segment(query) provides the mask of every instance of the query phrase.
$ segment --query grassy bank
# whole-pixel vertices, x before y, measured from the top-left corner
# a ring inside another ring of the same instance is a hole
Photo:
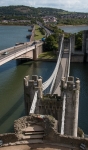
[[[41,59],[56,59],[57,57],[56,53],[55,55],[52,51],[48,52],[44,52],[40,54],[38,58]]]
[[[43,38],[45,36],[40,32],[39,28],[41,28],[37,25],[35,25],[35,34],[34,38],[35,40],[39,40]]]

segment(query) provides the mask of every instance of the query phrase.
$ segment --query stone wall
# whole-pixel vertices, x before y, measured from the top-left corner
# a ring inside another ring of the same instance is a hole
[[[79,54],[79,55],[74,54],[72,55],[71,56],[71,62],[83,62],[84,60],[84,55],[82,54],[83,55]]]
[[[21,140],[21,136],[23,131],[22,130],[27,128],[28,127],[32,126],[33,125],[38,125],[42,127],[43,127],[45,135],[45,140],[46,138],[49,134],[51,130],[52,127],[56,132],[57,130],[57,124],[58,124],[57,120],[54,120],[56,119],[51,116],[47,115],[31,114],[33,115],[27,116],[20,118],[19,119],[14,121],[14,129],[15,133],[17,136],[19,140]]]
[[[44,139],[45,141],[49,142],[56,143],[64,145],[64,144],[66,145],[70,145],[75,147],[79,147],[81,143],[84,143],[87,147],[88,145],[88,139],[84,138],[69,136],[62,135],[58,132],[57,128],[58,124],[57,120],[51,116],[47,115],[31,114],[33,115],[27,116],[20,118],[14,122],[14,126],[15,134],[18,135],[18,138],[20,141],[19,137],[20,137],[19,135],[22,134],[22,129],[23,129],[31,125],[35,125],[34,124],[42,126],[44,129],[45,134]]]
[[[70,136],[60,135],[60,134],[52,130],[51,135],[49,138],[49,141],[53,142],[64,145],[69,145],[75,147],[79,147],[81,143],[84,143],[87,147],[88,145],[88,138],[86,138],[74,137]]]
[[[14,133],[8,133],[4,134],[0,134],[0,140],[2,140],[4,144],[7,143],[12,142],[12,143],[17,141],[18,140],[16,134]]]
[[[20,143],[22,132],[22,128],[23,129],[30,126],[31,125],[39,125],[43,127],[44,129],[44,139],[46,142],[53,143],[57,143],[61,145],[65,145],[73,147],[79,147],[81,143],[84,143],[87,147],[88,145],[88,138],[84,138],[68,136],[62,135],[57,131],[58,121],[53,118],[52,116],[46,115],[33,114],[29,116],[26,116],[22,117],[17,120],[14,121],[14,129],[15,133],[1,134],[0,135],[0,140],[2,140],[4,145],[3,146],[22,144],[25,144],[25,141],[21,141]]]

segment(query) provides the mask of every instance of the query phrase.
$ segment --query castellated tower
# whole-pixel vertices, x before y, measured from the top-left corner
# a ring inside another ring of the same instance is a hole
[[[75,83],[74,81],[74,77],[70,77],[72,76],[68,77],[68,79],[66,83],[65,78],[62,78],[61,83],[61,96],[63,100],[63,96],[65,93],[66,97],[65,108],[65,112],[64,127],[64,134],[69,135],[76,137],[77,137],[78,122],[78,118],[79,102],[79,97],[80,85],[80,81],[77,77]]]
[[[43,96],[42,91],[42,79],[40,76],[39,79],[37,75],[32,75],[32,80],[30,80],[29,76],[26,76],[24,79],[24,95],[25,109],[26,114],[29,115],[30,110],[34,97],[35,92],[37,91],[38,92],[37,97],[38,100],[42,98],[42,94]],[[35,111],[37,114],[38,110],[37,111],[38,107],[37,106]],[[36,102],[38,103],[39,101]]]

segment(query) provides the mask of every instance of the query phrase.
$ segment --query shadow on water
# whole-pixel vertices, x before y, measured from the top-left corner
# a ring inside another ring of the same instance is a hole
[[[14,124],[10,126],[5,132],[6,133],[14,133]],[[23,110],[19,117],[20,119],[20,117],[25,116],[24,110]]]
[[[11,61],[6,63],[1,66],[0,67],[0,73],[5,72],[3,71],[10,70],[12,68],[16,67],[16,61],[14,60]]]
[[[16,62],[16,66],[20,65],[23,64],[21,65],[26,65],[31,62],[33,62],[33,60],[31,59],[17,59]]]
[[[33,62],[33,60],[14,60],[10,61],[6,63],[1,66],[0,67],[0,73],[4,72],[13,68],[16,68],[17,66],[24,65],[31,65]]]
[[[1,125],[12,115],[13,115],[14,112],[19,108],[22,103],[22,98],[24,96],[21,96],[21,98],[12,106],[10,110],[7,111],[5,115],[0,118],[0,125]],[[25,115],[25,110],[23,110],[22,115]],[[20,115],[20,117],[21,117],[21,116]]]

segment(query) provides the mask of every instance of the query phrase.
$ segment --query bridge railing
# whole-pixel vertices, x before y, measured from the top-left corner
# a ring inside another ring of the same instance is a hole
[[[64,37],[62,37],[61,46],[60,45],[60,50],[57,62],[56,66],[52,74],[49,79],[45,82],[43,84],[43,91],[47,89],[47,86],[48,88],[51,83],[50,93],[52,93],[53,88],[57,74],[61,60],[62,53],[62,49]]]
[[[37,95],[38,91],[35,91],[35,92],[32,104],[30,110],[29,114],[31,114],[35,113],[35,111],[37,100]]]
[[[70,40],[70,44],[69,53],[68,66],[67,77],[66,81],[68,79],[70,71],[70,65],[71,53],[71,37]]]
[[[30,51],[36,47],[34,46],[29,47],[31,46],[28,47],[23,49],[19,49],[18,51],[14,51],[14,52],[6,55],[0,58],[0,65],[1,65],[13,59],[14,59],[19,56],[25,53]]]

